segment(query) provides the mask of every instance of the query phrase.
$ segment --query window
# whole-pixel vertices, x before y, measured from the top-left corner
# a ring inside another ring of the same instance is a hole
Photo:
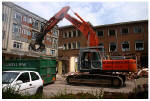
[[[72,43],[72,49],[76,49],[76,43]]]
[[[65,34],[65,38],[67,38],[68,37],[66,32]]]
[[[116,33],[114,29],[110,29],[109,32],[109,36],[114,36]]]
[[[20,13],[16,12],[14,13],[14,17],[16,20],[21,22],[22,20],[22,15]]]
[[[36,32],[32,31],[32,38],[30,39],[35,40],[36,38]]]
[[[23,16],[23,21],[26,22],[27,22],[27,17],[25,16]]]
[[[7,21],[7,14],[3,13],[2,16],[2,21]]]
[[[17,80],[17,81],[20,80],[24,83],[29,82],[30,82],[29,73],[25,72],[27,73],[22,73]]]
[[[63,38],[66,38],[66,33],[67,32],[63,33]]]
[[[5,35],[6,35],[4,30],[2,30],[2,39],[5,39]]]
[[[125,34],[129,33],[129,32],[128,28],[122,28],[121,30],[121,34]]]
[[[55,39],[56,38],[52,37],[52,43],[54,43]]]
[[[27,35],[30,36],[31,36],[31,34],[30,30],[27,30]]]
[[[6,21],[3,19],[5,19],[4,14],[3,12],[2,15],[2,21]]]
[[[38,20],[37,22],[34,18],[33,21],[33,26],[32,24],[33,28],[38,29]]]
[[[55,50],[51,50],[51,55],[55,55]]]
[[[76,30],[74,30],[73,33],[73,37],[76,37]]]
[[[64,34],[64,38],[65,38],[69,37],[66,35],[68,35],[66,31]]]
[[[68,49],[67,48],[67,45],[65,43],[64,45],[64,50]]]
[[[126,42],[122,42],[122,51],[129,51],[130,49],[129,42],[125,41]]]
[[[70,34],[72,34],[70,30],[69,33],[69,37],[70,39],[72,35]]]
[[[24,29],[22,29],[22,34],[26,34],[26,30]]]
[[[13,48],[16,48],[21,49],[22,47],[22,43],[16,42],[13,43]]]
[[[80,46],[80,42],[77,42],[77,47],[79,50]]]
[[[79,29],[77,32],[77,37],[80,37],[81,33],[81,31]]]
[[[53,29],[53,34],[56,36],[58,36],[58,31],[55,29]]]
[[[142,31],[141,27],[134,27],[134,33],[141,33]]]
[[[42,53],[45,54],[46,52],[46,48],[42,50]]]
[[[111,42],[109,45],[109,50],[110,52],[114,52],[117,51],[117,47],[115,42]]]
[[[25,35],[26,35],[30,36],[31,34],[31,32],[27,29],[22,29],[22,33]]]
[[[101,37],[102,37],[104,33],[103,32],[103,31],[98,30],[97,33],[98,36]]]
[[[52,38],[50,37],[52,36],[46,35],[46,41],[47,41],[51,42]]]
[[[27,23],[32,24],[32,18],[28,17],[27,18]]]
[[[52,38],[54,39],[54,43],[57,44],[57,38]]]
[[[46,23],[42,22],[40,24],[40,28],[43,28],[45,24]]]
[[[18,26],[15,24],[13,24],[13,32],[15,33],[19,32]]]
[[[144,50],[144,42],[142,41],[136,41],[135,44],[135,50],[142,51],[140,50]]]
[[[2,83],[7,84],[9,84],[13,82],[19,74],[19,72],[2,72]]]
[[[21,26],[16,25],[18,24],[13,24],[13,33],[17,35],[19,35],[21,32]]]
[[[30,72],[31,77],[32,81],[39,80],[39,76],[35,73],[34,72]]]
[[[32,18],[29,18],[29,23],[32,24]]]
[[[71,43],[68,43],[68,49],[71,49]]]

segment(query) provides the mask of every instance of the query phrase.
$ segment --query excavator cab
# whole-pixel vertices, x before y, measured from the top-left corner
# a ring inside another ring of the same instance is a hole
[[[80,72],[89,72],[99,70],[103,69],[102,68],[102,59],[99,51],[95,50],[97,49],[81,48],[83,49],[80,49],[78,67],[80,68],[78,68]]]

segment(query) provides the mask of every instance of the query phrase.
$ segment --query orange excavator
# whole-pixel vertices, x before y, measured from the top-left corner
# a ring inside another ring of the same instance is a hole
[[[73,24],[76,28],[82,32],[82,33],[86,38],[88,47],[80,49],[78,61],[78,69],[79,73],[75,73],[67,76],[66,80],[68,84],[89,84],[108,85],[116,87],[120,87],[124,85],[125,83],[126,77],[120,72],[135,72],[137,71],[136,60],[132,59],[128,59],[112,60],[108,60],[104,58],[106,57],[102,54],[104,49],[103,47],[98,46],[99,42],[98,37],[96,33],[92,28],[90,24],[86,22],[76,13],[73,13],[81,20],[76,19],[67,13],[70,8],[71,7],[67,6],[63,8],[60,11],[48,21],[46,23],[43,27],[41,31],[41,34],[36,38],[35,42],[31,42],[30,45],[31,49],[35,50],[39,50],[42,51],[45,47],[42,41],[47,32],[51,30],[58,22],[64,18],[65,18]],[[39,48],[36,48],[35,44],[39,45]]]

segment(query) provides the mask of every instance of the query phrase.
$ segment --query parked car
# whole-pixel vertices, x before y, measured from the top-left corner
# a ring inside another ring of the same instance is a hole
[[[16,92],[20,94],[27,95],[33,95],[37,93],[42,93],[43,91],[43,82],[41,78],[41,77],[38,72],[32,71],[3,71],[2,74],[2,86],[3,90],[8,90],[6,89],[10,88]]]
[[[56,80],[56,70],[57,64],[56,59],[52,59],[51,57],[46,57],[49,59],[39,59],[41,58],[35,59],[23,59],[19,60],[21,59],[17,60],[16,59],[12,60],[4,60],[2,64],[2,71],[16,71],[20,70],[25,71],[35,71],[39,73],[44,83],[44,85],[51,83],[54,83]]]

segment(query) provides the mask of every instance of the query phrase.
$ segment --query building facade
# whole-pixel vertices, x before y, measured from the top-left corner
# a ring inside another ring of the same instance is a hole
[[[66,26],[62,27],[59,28],[59,44],[58,42],[59,47],[58,54],[59,54],[58,56],[59,60],[62,60],[58,62],[60,63],[58,64],[61,64],[59,69],[63,71],[61,72],[62,71],[57,71],[62,73],[64,73],[62,74],[73,71],[72,72],[76,71],[77,67],[77,60],[79,52],[79,50],[82,46],[83,47],[87,46],[87,44],[86,40],[81,32],[71,25],[70,26]],[[73,65],[70,64],[74,63],[73,64]]]
[[[145,66],[147,67],[148,65],[148,20],[143,20],[139,21],[135,21],[119,23],[112,24],[106,25],[94,26],[93,28],[96,32],[99,39],[99,46],[103,46],[105,51],[105,53],[108,57],[115,56],[124,56],[127,58],[133,58],[137,60],[138,65]],[[64,73],[71,72],[75,71],[76,69],[77,63],[73,64],[73,66],[71,65],[72,61],[78,62],[76,60],[78,56],[79,52],[79,48],[86,47],[87,47],[87,41],[82,33],[75,28],[74,26],[70,25],[70,26],[59,27],[59,47],[63,47],[58,51],[59,57],[60,60],[61,58],[62,62],[62,70]]]
[[[58,26],[56,26],[48,33],[44,39],[44,43],[46,46],[45,50],[41,52],[37,52],[33,51],[29,48],[29,43],[33,40],[35,40],[36,36],[40,31],[41,27],[46,21],[45,19],[23,8],[13,3],[9,2],[2,2],[2,54],[3,60],[12,59],[37,58],[41,56],[48,56],[57,57],[58,55],[58,36],[59,32],[58,30]]]

